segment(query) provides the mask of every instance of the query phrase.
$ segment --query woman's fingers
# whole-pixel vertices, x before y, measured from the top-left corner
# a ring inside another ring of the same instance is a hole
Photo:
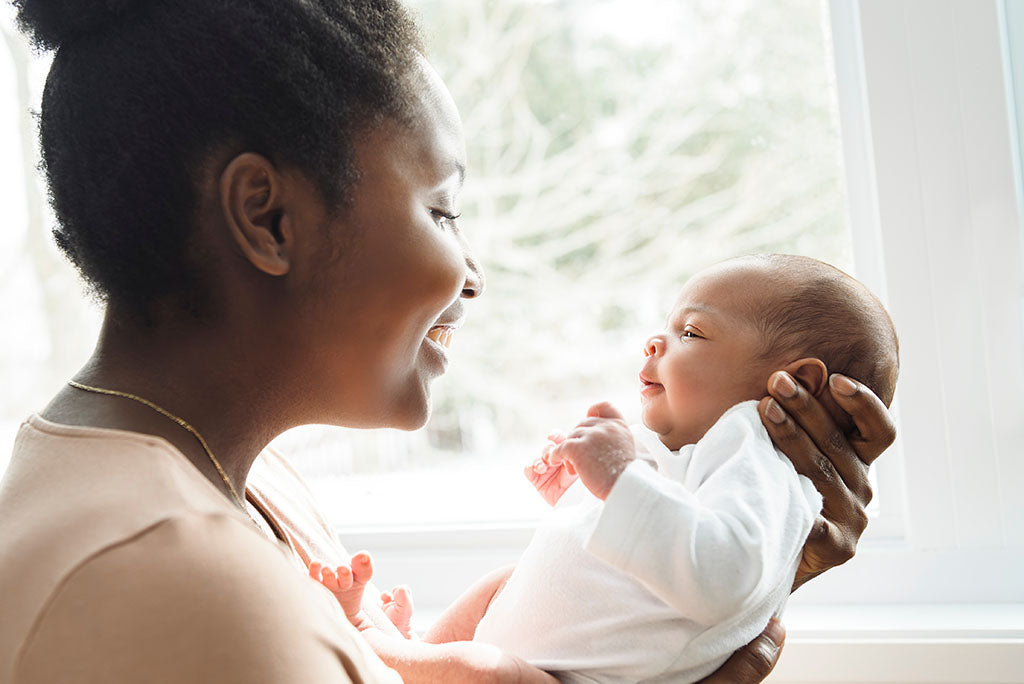
[[[827,502],[851,498],[851,494],[837,468],[831,460],[826,456],[807,432],[787,413],[780,406],[773,397],[761,399],[759,410],[767,430],[773,442],[790,460],[798,472],[808,477]],[[859,462],[851,447],[846,459]],[[846,462],[845,466],[848,472],[857,466]]]
[[[892,441],[887,435],[892,423],[883,405],[866,387],[856,384],[852,389],[842,376],[833,376],[830,396],[840,395],[832,409],[838,414],[835,421],[823,404],[784,372],[776,372],[769,380],[770,397],[762,399],[759,405],[762,420],[776,446],[787,455],[798,472],[808,477],[823,497],[823,507],[805,544],[793,588],[830,568],[846,562],[854,555],[857,543],[867,524],[865,508],[872,498],[867,461],[874,459]],[[845,430],[835,422],[844,420],[839,411],[850,411],[849,427]],[[854,427],[865,430],[867,435],[846,436]]]
[[[734,653],[718,670],[697,684],[757,684],[767,678],[777,662],[785,640],[785,631],[781,623],[773,617],[763,632],[751,642]]]
[[[840,374],[833,374],[829,379],[829,387],[831,395],[840,408],[850,415],[856,427],[857,433],[850,438],[850,443],[857,453],[861,461],[869,465],[895,441],[896,429],[890,413],[881,400],[867,388],[858,382]]]
[[[823,515],[818,516],[813,526],[803,549],[799,566],[795,576],[793,586],[794,590],[804,583],[829,569],[845,563],[854,556],[859,538],[867,524],[867,519],[862,509],[856,508],[843,526],[833,523]]]
[[[764,423],[776,445],[790,458],[798,472],[810,478],[829,503],[834,489],[841,499],[849,496],[843,490],[848,489],[862,506],[866,506],[872,495],[867,476],[867,465],[823,405],[785,372],[779,371],[770,378],[768,387],[771,397],[762,400],[760,408]]]

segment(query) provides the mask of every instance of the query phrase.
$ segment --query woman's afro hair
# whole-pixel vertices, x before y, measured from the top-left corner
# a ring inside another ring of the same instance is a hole
[[[201,269],[190,256],[189,239],[195,224],[197,172],[204,160],[214,151],[255,152],[307,174],[331,208],[342,208],[359,176],[353,162],[353,135],[387,116],[402,117],[410,106],[409,79],[420,47],[415,26],[397,0],[14,0],[20,26],[40,49],[56,51],[45,86],[40,117],[42,160],[58,225],[54,230],[55,240],[100,298],[135,316],[145,317],[162,300],[183,304],[193,312],[203,297]]]

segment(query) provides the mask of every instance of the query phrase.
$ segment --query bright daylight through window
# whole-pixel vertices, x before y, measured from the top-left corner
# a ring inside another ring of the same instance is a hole
[[[289,432],[274,443],[303,473],[335,523],[345,526],[506,522],[536,518],[545,507],[520,472],[536,456],[548,429],[570,427],[596,400],[611,399],[634,421],[638,416],[637,378],[644,340],[659,329],[679,286],[699,268],[736,254],[775,251],[802,253],[852,269],[827,8],[818,2],[571,0],[498,0],[484,3],[449,0],[416,1],[431,58],[451,90],[464,118],[470,168],[459,219],[488,275],[487,294],[468,306],[468,324],[455,336],[451,371],[434,385],[435,412],[427,428],[415,434],[308,427]],[[7,390],[0,399],[1,434],[9,445],[19,421],[42,404],[88,356],[99,314],[82,299],[77,279],[52,246],[44,192],[34,172],[35,128],[27,109],[36,109],[46,65],[25,46],[7,11],[2,31],[9,52],[0,61],[4,147],[22,154],[4,155],[4,202],[15,210],[6,220],[21,251],[5,250],[0,289],[4,320],[18,322],[12,335],[3,336],[0,363]]]
[[[813,255],[849,270],[852,266],[826,6],[813,2],[679,2],[503,0],[485,3],[427,0],[418,4],[431,58],[451,90],[465,122],[470,169],[460,220],[489,276],[486,296],[468,306],[468,324],[455,336],[450,373],[435,384],[435,414],[426,430],[412,435],[388,432],[354,434],[318,428],[299,429],[277,441],[309,478],[335,521],[344,526],[506,521],[536,517],[545,507],[522,477],[522,466],[537,456],[548,430],[573,426],[595,400],[611,399],[636,420],[642,342],[659,328],[682,282],[703,266],[740,253],[780,251]]]

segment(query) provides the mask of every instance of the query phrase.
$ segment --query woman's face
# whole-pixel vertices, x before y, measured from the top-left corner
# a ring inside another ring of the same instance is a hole
[[[316,294],[303,304],[316,343],[306,346],[314,361],[308,382],[317,389],[312,399],[323,412],[319,421],[358,427],[385,426],[412,429],[422,426],[429,414],[429,382],[446,371],[450,340],[463,321],[463,299],[476,297],[483,291],[483,276],[454,220],[465,169],[465,148],[460,117],[444,85],[425,61],[419,75],[419,102],[411,125],[388,120],[356,139],[356,163],[361,175],[349,206],[326,230],[345,239],[334,238],[334,250],[324,248],[309,256],[316,277],[307,290]]]

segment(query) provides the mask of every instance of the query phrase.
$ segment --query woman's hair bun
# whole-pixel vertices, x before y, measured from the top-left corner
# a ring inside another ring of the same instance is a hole
[[[17,22],[22,31],[28,35],[36,46],[53,51],[75,37],[97,32],[108,26],[116,23],[152,0],[12,0],[17,12]]]

